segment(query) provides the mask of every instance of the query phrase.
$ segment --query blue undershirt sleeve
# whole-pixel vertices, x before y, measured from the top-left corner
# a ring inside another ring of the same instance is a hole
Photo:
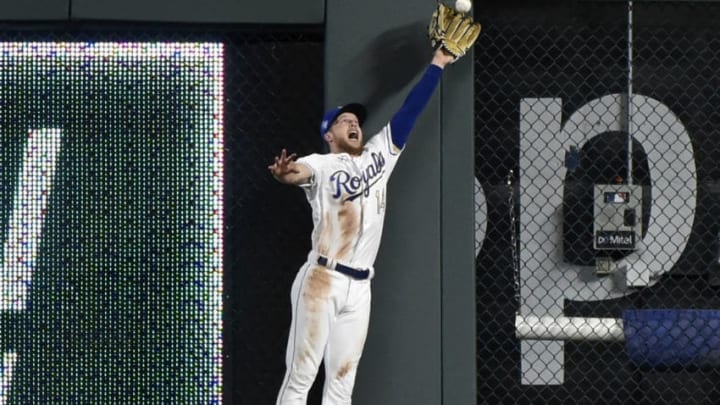
[[[400,109],[395,113],[390,122],[391,132],[393,144],[400,149],[403,148],[411,131],[414,126],[417,119],[426,106],[439,82],[442,75],[443,69],[436,65],[430,64],[422,77],[409,93]]]

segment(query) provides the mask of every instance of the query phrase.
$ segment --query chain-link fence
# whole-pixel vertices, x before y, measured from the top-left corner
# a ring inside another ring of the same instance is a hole
[[[226,175],[225,286],[226,291],[225,338],[226,356],[224,364],[226,381],[225,398],[227,404],[257,404],[274,403],[285,371],[286,331],[290,324],[289,292],[298,264],[304,261],[310,246],[312,223],[309,206],[300,188],[283,186],[269,175],[267,168],[272,158],[284,148],[301,156],[322,151],[322,139],[318,134],[319,120],[323,112],[323,40],[320,28],[316,31],[236,35],[227,54],[228,77],[226,82],[228,109],[226,128]],[[316,384],[309,401],[319,403],[320,385]]]
[[[543,4],[520,2],[501,5],[477,5],[476,17],[483,22],[484,32],[476,48],[476,135],[477,217],[478,403],[714,404],[720,402],[718,359],[718,231],[718,190],[720,151],[717,134],[720,36],[716,28],[720,6],[712,2],[618,2],[581,1]]]

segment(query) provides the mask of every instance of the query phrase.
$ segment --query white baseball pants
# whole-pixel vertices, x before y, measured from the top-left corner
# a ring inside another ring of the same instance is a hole
[[[307,263],[301,267],[296,277],[291,290],[292,316],[286,355],[286,373],[277,400],[277,405],[305,405],[309,391],[316,377],[320,364],[324,359],[325,377],[322,405],[340,405],[351,404],[351,397],[358,365],[366,339],[369,321],[371,298],[370,280],[356,280],[336,271],[327,269],[314,263]]]

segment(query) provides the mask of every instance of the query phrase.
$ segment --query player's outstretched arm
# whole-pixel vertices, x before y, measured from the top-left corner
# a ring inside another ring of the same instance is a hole
[[[430,65],[420,80],[411,90],[401,107],[391,120],[390,125],[393,144],[399,149],[403,148],[412,129],[418,117],[429,101],[440,80],[442,72],[447,65],[453,63],[463,56],[473,46],[479,35],[481,27],[468,15],[445,6],[442,2],[438,2],[437,7],[430,21],[428,32],[434,51]]]
[[[275,178],[282,183],[287,184],[292,184],[297,185],[306,184],[310,181],[312,174],[311,170],[307,166],[294,162],[297,156],[295,153],[288,155],[286,149],[282,149],[280,156],[275,156],[274,163],[268,166],[268,169]]]
[[[441,76],[445,67],[455,61],[456,57],[448,52],[443,48],[438,48],[433,52],[433,56],[430,64],[421,78],[413,87],[408,94],[399,110],[395,113],[390,122],[392,141],[395,146],[399,149],[403,148],[413,127],[417,119],[426,106],[440,81]]]

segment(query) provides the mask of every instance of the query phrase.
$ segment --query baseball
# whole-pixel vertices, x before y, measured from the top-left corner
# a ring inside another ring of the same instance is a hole
[[[469,12],[472,6],[472,4],[470,0],[456,0],[455,5],[455,9],[460,12],[465,13]]]

